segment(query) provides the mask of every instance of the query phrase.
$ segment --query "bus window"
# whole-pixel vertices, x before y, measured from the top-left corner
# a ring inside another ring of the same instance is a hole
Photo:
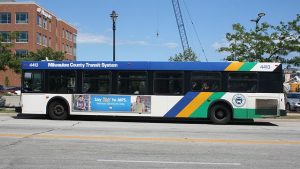
[[[235,73],[231,72],[233,73],[229,73],[228,78],[228,91],[233,92],[256,92],[257,90],[257,73],[252,73],[246,72],[248,73],[233,72]]]
[[[194,91],[220,91],[221,89],[221,74],[218,72],[192,72],[191,77],[191,90]]]
[[[111,79],[110,81],[111,73],[112,72],[98,71],[85,71],[83,75],[83,93],[93,93],[106,94],[110,93]]]
[[[24,93],[29,92],[42,92],[42,76],[41,72],[31,72],[25,71],[27,72],[24,72],[23,90]]]
[[[283,81],[282,74],[279,72],[259,72],[259,92],[270,93],[279,93],[283,92]]]
[[[164,94],[179,95],[183,93],[183,72],[155,72],[154,77],[154,93],[157,94]]]
[[[48,74],[48,90],[49,92],[60,93],[73,93],[76,91],[75,88],[75,82],[76,72],[74,71],[49,71]]]
[[[147,90],[146,91],[147,81],[147,72],[131,72],[125,71],[123,72],[118,72],[118,86],[117,93],[124,94],[128,94],[141,95],[146,94]]]

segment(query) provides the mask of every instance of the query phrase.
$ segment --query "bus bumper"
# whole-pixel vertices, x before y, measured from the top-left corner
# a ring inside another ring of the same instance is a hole
[[[280,116],[287,116],[287,111],[285,110],[280,110]]]

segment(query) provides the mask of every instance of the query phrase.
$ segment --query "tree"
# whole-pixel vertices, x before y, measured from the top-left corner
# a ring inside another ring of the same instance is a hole
[[[34,61],[47,60],[45,59],[60,61],[64,59],[65,54],[64,52],[56,51],[49,47],[40,49],[35,52],[30,52],[28,55],[20,57],[15,55],[11,50],[11,47],[14,45],[11,43],[3,43],[3,39],[0,34],[0,70],[4,71],[8,69],[9,68],[13,70],[17,73],[21,73],[21,61]],[[11,34],[10,37],[11,40],[15,38],[16,34]]]
[[[24,61],[36,61],[47,60],[45,59],[51,60],[60,61],[64,59],[65,54],[64,52],[56,51],[55,51],[51,48],[48,47],[40,49],[35,52],[29,52],[28,55],[20,57],[21,58],[16,59],[12,59],[10,62],[9,67],[13,69],[16,73],[20,73],[21,71],[21,62]],[[17,58],[17,56],[13,57],[16,58]]]
[[[39,61],[49,59],[47,60],[51,60],[60,61],[64,59],[65,53],[60,51],[54,51],[52,48],[48,47],[47,48],[43,48],[38,50],[35,52],[29,52],[28,56],[25,56],[27,57],[22,59],[24,60]]]
[[[9,68],[11,68],[17,72],[20,72],[16,69],[14,68],[18,67],[14,64],[16,64],[15,59],[16,61],[15,55],[12,53],[11,48],[13,46],[12,43],[2,43],[8,39],[4,39],[0,34],[0,71],[4,71],[8,69]],[[14,34],[10,34],[8,38],[11,40],[15,38],[15,36]]]
[[[219,52],[227,52],[230,54],[224,59],[231,61],[261,61],[276,61],[292,63],[293,64],[300,63],[300,58],[296,59],[297,58],[296,53],[300,51],[300,28],[299,24],[300,18],[300,14],[298,14],[294,20],[287,23],[281,22],[278,26],[274,26],[267,23],[263,23],[259,25],[253,30],[247,31],[245,27],[238,23],[233,25],[233,33],[227,33],[226,38],[230,45],[218,49]]]
[[[175,54],[175,56],[173,57],[171,57],[170,56],[169,61],[180,61],[184,62],[189,61],[198,61],[198,58],[191,48],[186,49],[183,53]]]

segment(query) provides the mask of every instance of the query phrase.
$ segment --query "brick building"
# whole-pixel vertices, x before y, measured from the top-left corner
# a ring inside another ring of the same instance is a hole
[[[67,23],[61,20],[57,19],[57,17],[50,12],[33,2],[23,2],[5,1],[1,0],[0,3],[0,34],[2,38],[2,43],[13,43],[12,51],[18,55],[26,55],[30,51],[35,51],[42,48],[46,47],[50,47],[57,51],[61,51],[65,52],[65,60],[76,60],[76,40],[77,30],[73,27]],[[16,75],[13,71],[9,70],[3,72],[2,70],[0,73],[0,84],[8,83],[12,86],[20,86],[20,75]],[[10,40],[8,35],[12,32],[17,32],[18,36],[14,40]]]

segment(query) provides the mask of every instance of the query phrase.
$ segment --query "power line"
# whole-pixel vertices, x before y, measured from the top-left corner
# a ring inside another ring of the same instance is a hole
[[[207,63],[208,61],[208,60],[206,56],[206,54],[201,42],[195,26],[192,19],[189,11],[187,6],[185,2],[185,0],[183,0],[184,4],[184,6],[187,12],[192,25],[194,31],[196,35],[197,39],[199,43],[203,54],[206,60]]]

